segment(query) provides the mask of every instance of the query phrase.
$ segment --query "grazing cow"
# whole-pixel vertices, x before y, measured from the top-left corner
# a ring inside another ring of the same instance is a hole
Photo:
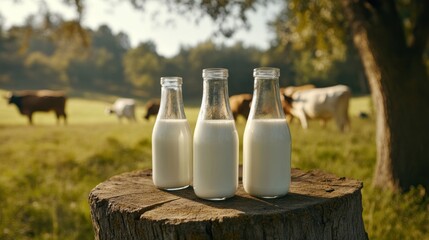
[[[231,110],[233,114],[234,120],[237,120],[238,116],[240,115],[244,117],[247,120],[250,110],[250,106],[252,99],[252,94],[237,94],[239,95],[234,95],[229,98]]]
[[[147,120],[149,120],[152,115],[155,116],[157,116],[160,106],[160,99],[152,99],[148,101],[145,106],[146,112],[145,116],[143,117]]]
[[[291,97],[284,95],[283,96],[285,100],[287,112],[300,119],[301,124],[304,129],[308,128],[307,119],[322,119],[324,122],[334,117],[338,129],[343,132],[349,125],[348,109],[351,92],[347,86],[339,85],[330,87],[322,88],[317,88],[294,93]]]
[[[135,114],[135,106],[136,104],[134,99],[126,98],[120,98],[116,100],[112,106],[107,108],[106,111],[109,114],[115,114],[117,117],[119,121],[121,121],[123,117],[129,120],[134,122],[136,121]]]
[[[291,86],[283,88],[280,88],[280,93],[283,94],[284,94],[290,97],[296,92],[303,91],[316,88],[315,87],[315,85],[311,84],[304,84],[306,85],[295,86]]]
[[[288,108],[284,98],[283,95],[290,97],[296,92],[305,91],[305,90],[314,89],[315,87],[315,85],[311,84],[304,84],[306,85],[295,86],[291,86],[283,88],[280,88],[280,97],[282,105],[282,107],[284,111],[286,116],[286,120],[290,123],[292,122],[294,117],[289,113],[288,112],[287,108]]]
[[[21,91],[14,93],[10,93],[7,99],[9,104],[15,104],[21,114],[27,116],[31,126],[33,124],[32,117],[32,113],[40,111],[45,112],[54,111],[56,115],[58,125],[61,116],[63,119],[65,125],[67,121],[67,116],[65,112],[66,97],[63,91],[58,91],[42,90],[38,90],[32,91],[28,90],[26,91]]]
[[[369,114],[366,112],[361,111],[358,115],[360,119],[369,119]]]

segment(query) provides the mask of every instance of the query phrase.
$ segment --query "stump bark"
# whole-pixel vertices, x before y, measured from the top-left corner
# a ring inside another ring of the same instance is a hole
[[[89,195],[92,221],[96,239],[230,239],[368,239],[362,219],[361,189],[363,185],[358,181],[332,175],[318,170],[307,172],[297,169],[292,169],[292,181],[289,193],[284,198],[268,200],[252,197],[245,193],[241,183],[235,197],[219,202],[214,202],[200,199],[194,195],[193,188],[172,192],[162,191],[153,186],[150,171],[140,171],[125,173],[111,178],[95,187]]]

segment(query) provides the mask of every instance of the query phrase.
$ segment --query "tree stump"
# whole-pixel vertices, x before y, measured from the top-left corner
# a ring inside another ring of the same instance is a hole
[[[192,187],[179,191],[169,192],[157,189],[152,183],[151,171],[136,171],[115,176],[95,187],[89,195],[91,214],[96,239],[230,239],[368,239],[362,219],[361,189],[363,185],[358,181],[332,175],[318,170],[307,172],[297,169],[292,169],[292,180],[290,191],[285,197],[270,200],[257,198],[248,195],[240,184],[239,188],[235,197],[222,201],[216,202],[199,199],[194,193]]]

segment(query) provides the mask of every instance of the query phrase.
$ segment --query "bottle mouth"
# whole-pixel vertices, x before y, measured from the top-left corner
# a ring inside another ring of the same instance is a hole
[[[207,69],[203,69],[202,77],[205,79],[208,78],[217,79],[224,78],[228,78],[228,69],[224,68],[205,68]]]
[[[255,68],[253,72],[253,76],[259,78],[268,78],[266,79],[274,78],[278,78],[280,75],[280,70],[279,68],[267,67],[261,67],[259,68]]]
[[[170,76],[166,77],[161,77],[160,84],[163,85],[182,85],[183,81],[181,77],[173,76]]]

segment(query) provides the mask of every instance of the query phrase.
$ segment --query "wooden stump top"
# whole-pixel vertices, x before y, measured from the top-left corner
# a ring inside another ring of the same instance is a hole
[[[192,187],[182,190],[169,192],[158,189],[153,185],[150,171],[138,171],[126,173],[113,177],[95,187],[91,192],[89,198],[93,223],[97,239],[130,239],[134,237],[143,239],[147,238],[168,239],[187,238],[192,235],[197,239],[206,239],[202,236],[206,233],[209,239],[219,236],[237,236],[237,239],[246,238],[247,234],[259,234],[249,232],[249,228],[255,228],[262,223],[261,231],[265,238],[273,235],[269,231],[281,231],[273,236],[296,236],[315,236],[321,239],[323,235],[335,234],[340,239],[365,239],[366,235],[363,225],[361,199],[360,191],[363,186],[361,182],[343,177],[339,177],[317,170],[307,172],[297,169],[292,169],[292,179],[290,191],[286,196],[278,199],[262,199],[253,197],[244,192],[241,182],[235,197],[222,201],[209,201],[198,198],[194,193]],[[340,235],[345,231],[357,238],[342,238],[350,235]],[[180,224],[184,227],[184,232],[180,234]],[[236,226],[235,219],[241,224]],[[309,231],[312,235],[308,235],[305,231]],[[114,238],[112,234],[120,237]],[[276,223],[282,226],[276,227]],[[234,235],[222,235],[226,233]]]

